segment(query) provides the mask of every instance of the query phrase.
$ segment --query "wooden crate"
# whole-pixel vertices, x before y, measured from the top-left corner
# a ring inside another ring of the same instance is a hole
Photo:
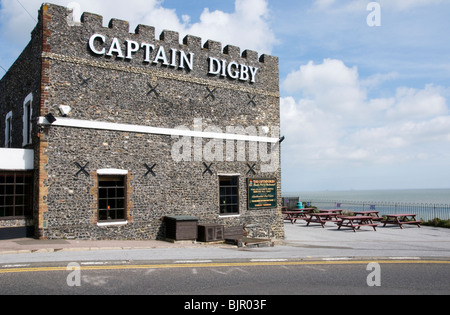
[[[224,230],[224,239],[234,240],[238,240],[243,238],[244,234],[244,230],[243,226],[234,226],[230,227],[225,227]]]
[[[212,224],[200,224],[202,225],[198,225],[198,240],[202,242],[207,242],[220,241],[224,240],[224,228],[222,225]]]
[[[166,225],[166,238],[172,240],[178,241],[183,240],[196,240],[198,236],[198,218],[194,217],[186,216],[167,216],[163,219]]]

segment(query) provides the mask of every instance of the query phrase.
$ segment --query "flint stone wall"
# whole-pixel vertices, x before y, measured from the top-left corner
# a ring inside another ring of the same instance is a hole
[[[128,22],[114,19],[104,28],[102,16],[84,12],[81,22],[73,22],[71,10],[56,5],[44,4],[41,9],[38,27],[42,28],[41,89],[38,99],[40,106],[37,111],[41,117],[51,112],[56,118],[62,117],[57,108],[61,105],[71,106],[71,111],[67,118],[94,121],[168,128],[183,126],[193,131],[195,119],[201,119],[204,129],[213,126],[225,133],[227,126],[257,127],[266,126],[278,137],[280,124],[278,58],[250,51],[240,52],[239,48],[232,46],[222,47],[221,43],[209,40],[203,45],[200,38],[188,35],[180,42],[178,33],[166,30],[156,39],[153,26],[139,25],[134,33],[130,33]],[[157,239],[165,237],[164,215],[189,215],[199,217],[199,223],[215,223],[231,226],[246,225],[249,236],[284,238],[283,222],[280,211],[281,203],[281,172],[279,168],[269,173],[260,172],[263,161],[237,161],[236,155],[232,161],[174,161],[170,153],[178,137],[137,133],[51,126],[40,129],[37,164],[40,181],[44,189],[40,190],[37,213],[39,237],[51,239],[67,238],[80,239]],[[132,60],[95,54],[89,48],[89,39],[94,34],[103,34],[107,40],[102,45],[108,50],[114,37],[119,40],[124,52],[126,40],[149,43],[157,47],[164,46],[167,53],[174,49],[194,54],[194,66],[191,70],[144,62],[144,54],[142,50],[134,54]],[[127,223],[122,225],[98,226],[97,172],[100,168],[127,170]],[[260,210],[247,210],[247,180],[249,178],[276,178],[278,182],[278,208]],[[219,174],[239,174],[240,212],[238,216],[219,216],[219,185],[218,178]],[[208,75],[208,57],[258,67],[257,79],[255,83]],[[206,171],[203,162],[212,163],[212,175]],[[148,174],[144,164],[154,167],[155,176]],[[87,177],[78,167],[74,164],[86,165]],[[250,173],[248,164],[255,164],[256,175]],[[203,138],[202,143],[206,144],[211,140]]]

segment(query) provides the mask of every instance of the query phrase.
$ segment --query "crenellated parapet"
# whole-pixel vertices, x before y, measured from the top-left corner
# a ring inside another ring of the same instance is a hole
[[[202,47],[202,39],[196,36],[186,35],[181,42],[179,34],[177,31],[163,30],[159,37],[156,37],[155,31],[155,27],[146,25],[139,24],[135,29],[134,33],[130,33],[130,25],[128,21],[116,19],[111,19],[108,24],[107,28],[103,27],[103,16],[87,12],[84,12],[81,18],[81,25],[88,29],[102,30],[101,29],[116,31],[120,33],[126,32],[144,40],[155,42],[155,41],[159,41],[174,45],[181,44],[195,50],[201,48],[208,50],[213,53],[222,53],[225,55],[235,58],[244,58],[255,61],[258,60],[258,53],[251,50],[244,50],[241,54],[239,46],[227,45],[223,48],[221,42],[208,39]],[[259,59],[260,62],[267,62],[268,58],[269,57],[277,59],[276,57],[266,55],[262,55]]]
[[[118,19],[111,19],[107,27],[103,26],[103,16],[86,12],[82,14],[80,22],[72,22],[72,9],[50,4],[44,4],[41,10],[49,17],[48,28],[50,49],[46,50],[47,57],[51,56],[62,59],[72,58],[78,62],[85,60],[102,64],[113,64],[117,67],[134,67],[147,70],[151,69],[168,72],[177,75],[185,75],[215,81],[261,89],[277,94],[279,90],[278,79],[278,57],[263,54],[259,56],[258,52],[251,50],[241,51],[239,47],[231,45],[223,46],[221,42],[208,39],[202,45],[202,38],[188,34],[181,41],[178,31],[164,30],[157,36],[154,27],[140,24],[136,27],[134,32],[130,32],[130,22]]]
[[[131,33],[129,22],[113,18],[106,25],[100,15],[85,12],[79,21],[74,21],[72,9],[51,4],[43,4],[30,42],[0,83],[0,125],[0,145],[9,143],[15,148],[34,150],[33,170],[32,220],[28,222],[6,218],[16,228],[23,229],[23,224],[34,229],[36,237],[44,239],[153,239],[166,237],[166,223],[160,219],[166,216],[196,216],[200,223],[229,227],[232,231],[242,231],[244,226],[250,237],[283,237],[283,219],[281,215],[280,124],[280,107],[278,58],[208,39],[190,35],[181,38],[178,32],[166,30],[157,35],[153,26],[139,25]],[[262,189],[269,192],[263,196],[256,192]]]

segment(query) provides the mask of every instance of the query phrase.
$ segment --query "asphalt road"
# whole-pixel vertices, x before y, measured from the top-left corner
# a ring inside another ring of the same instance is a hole
[[[70,269],[61,264],[51,265],[12,266],[0,269],[0,295],[40,294],[71,295],[210,295],[232,296],[249,295],[257,297],[276,295],[348,295],[352,294],[427,295],[450,295],[450,266],[448,262],[430,261],[400,262],[380,261],[372,266],[368,261],[337,262],[292,261],[288,262],[257,263],[241,262],[166,264],[128,264],[102,265],[98,263],[93,265],[82,264]],[[184,301],[181,297],[173,307],[177,308]]]
[[[0,294],[28,294],[143,295],[170,295],[175,303],[164,303],[176,311],[188,298],[183,295],[192,295],[197,299],[210,295],[223,298],[245,296],[270,298],[288,295],[312,295],[386,294],[390,295],[411,294],[419,295],[450,294],[450,229],[408,227],[402,230],[398,228],[362,229],[355,233],[350,230],[337,230],[335,226],[307,226],[302,223],[285,225],[286,239],[275,247],[249,248],[238,248],[227,245],[178,244],[166,244],[159,242],[100,242],[56,241],[42,242],[23,240],[0,243]],[[68,262],[75,262],[80,269],[67,269]],[[276,299],[277,307],[286,302],[282,299]],[[294,304],[305,303],[296,298]],[[371,261],[379,264],[370,266]],[[330,306],[326,303],[318,306]]]

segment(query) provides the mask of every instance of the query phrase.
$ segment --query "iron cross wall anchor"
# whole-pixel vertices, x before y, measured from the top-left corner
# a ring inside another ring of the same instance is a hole
[[[85,85],[89,88],[90,88],[89,82],[91,79],[91,77],[87,78],[88,79],[84,78],[80,73],[78,76],[81,80],[82,81],[79,86],[81,87]]]
[[[73,163],[79,168],[79,170],[75,175],[75,177],[78,177],[79,174],[82,173],[86,175],[88,177],[89,177],[89,173],[86,170],[86,168],[89,164],[89,162],[87,163],[83,166],[82,166],[77,162]]]
[[[158,84],[156,84],[153,88],[153,85],[149,83],[147,83],[147,84],[150,89],[147,93],[147,96],[150,96],[153,92],[156,97],[159,97],[159,94],[157,90],[156,90],[158,86]]]
[[[211,169],[211,168],[213,164],[212,162],[209,166],[204,162],[203,163],[203,164],[205,168],[205,170],[204,170],[202,175],[203,175],[208,172],[211,174],[209,175],[213,175],[213,173]]]
[[[147,171],[145,175],[143,176],[146,177],[150,174],[151,174],[155,177],[156,177],[156,173],[154,172],[154,168],[155,168],[157,164],[155,164],[151,167],[148,166],[148,164],[144,164],[145,168],[146,166]]]
[[[247,95],[250,100],[247,104],[248,105],[253,105],[255,108],[257,105],[255,100],[256,96],[257,95],[252,95],[248,94]]]
[[[206,87],[207,91],[208,91],[208,95],[204,98],[207,99],[211,97],[213,101],[217,98],[215,97],[214,93],[216,92],[217,88],[215,88],[212,90],[208,87]]]
[[[247,165],[249,168],[248,172],[247,173],[248,176],[251,172],[253,175],[256,175],[256,172],[254,168],[256,167],[256,164],[251,165],[247,163]]]

